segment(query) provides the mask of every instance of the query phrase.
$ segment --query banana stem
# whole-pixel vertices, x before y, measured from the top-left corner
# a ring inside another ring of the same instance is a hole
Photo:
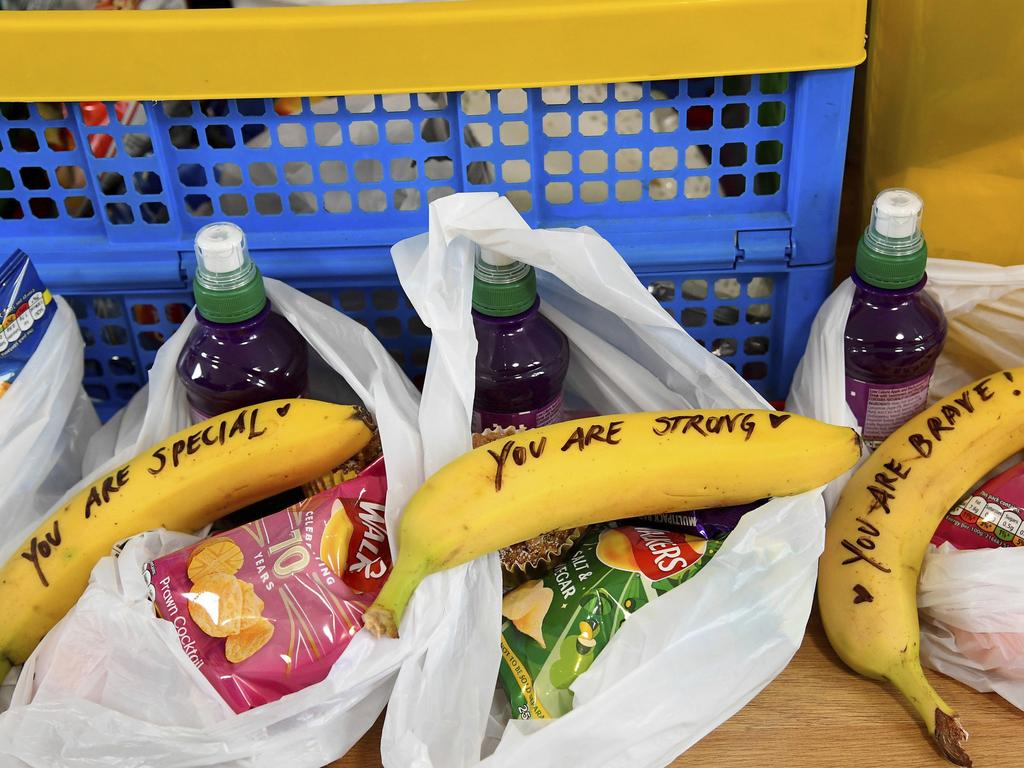
[[[887,677],[906,697],[920,716],[943,756],[956,765],[970,768],[972,762],[962,743],[969,737],[954,710],[941,698],[928,681],[919,662],[902,664],[890,671]]]
[[[937,708],[935,712],[936,720],[936,730],[933,735],[940,751],[946,759],[955,764],[964,768],[971,768],[972,761],[963,744],[969,737],[967,732],[962,725],[957,716],[947,714]]]
[[[392,572],[374,602],[367,610],[363,617],[364,626],[376,636],[398,637],[398,628],[411,595],[427,574],[427,569],[420,561],[411,566],[399,556]]]

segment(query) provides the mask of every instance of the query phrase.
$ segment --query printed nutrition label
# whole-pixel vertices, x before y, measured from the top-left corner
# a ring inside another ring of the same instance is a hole
[[[853,412],[862,427],[863,440],[873,450],[892,432],[926,407],[931,373],[910,381],[894,385],[875,384],[847,378],[847,398]]]

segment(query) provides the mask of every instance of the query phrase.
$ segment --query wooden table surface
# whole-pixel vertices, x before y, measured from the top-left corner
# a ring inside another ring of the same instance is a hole
[[[828,644],[816,611],[811,620],[802,646],[786,670],[750,704],[675,761],[672,766],[714,766],[718,768],[764,768],[769,765],[790,768],[925,768],[949,766],[932,748],[925,732],[893,689],[852,675],[843,665]],[[1024,765],[1024,758],[1018,742],[1024,721],[1024,714],[994,694],[982,694],[932,671],[927,672],[938,692],[957,710],[970,734],[968,749],[977,768],[1007,768]],[[381,719],[350,752],[328,768],[364,768],[381,765],[378,747]]]

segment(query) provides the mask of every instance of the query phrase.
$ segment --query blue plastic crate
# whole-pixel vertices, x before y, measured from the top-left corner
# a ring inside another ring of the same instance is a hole
[[[286,280],[367,324],[416,381],[424,373],[429,336],[399,288],[388,250],[395,241],[426,230],[428,202],[457,191],[494,190],[508,196],[533,227],[592,226],[613,243],[672,315],[709,349],[725,358],[770,400],[784,397],[814,314],[830,287],[853,73],[843,69],[796,73],[492,91],[302,99],[254,99],[92,104],[0,104],[0,251],[21,247],[32,255],[44,280],[73,302],[86,340],[86,384],[106,416],[141,386],[157,349],[191,306],[192,236],[210,220],[231,219],[244,228],[263,273]]]

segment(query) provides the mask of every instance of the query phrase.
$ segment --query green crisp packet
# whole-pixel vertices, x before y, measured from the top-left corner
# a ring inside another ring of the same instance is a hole
[[[726,532],[709,539],[699,533],[626,525],[592,528],[578,543],[569,560],[541,579],[526,582],[504,596],[502,608],[503,617],[499,679],[510,699],[513,719],[557,718],[571,710],[574,698],[569,686],[590,667],[625,620],[648,602],[693,577],[721,547]]]

